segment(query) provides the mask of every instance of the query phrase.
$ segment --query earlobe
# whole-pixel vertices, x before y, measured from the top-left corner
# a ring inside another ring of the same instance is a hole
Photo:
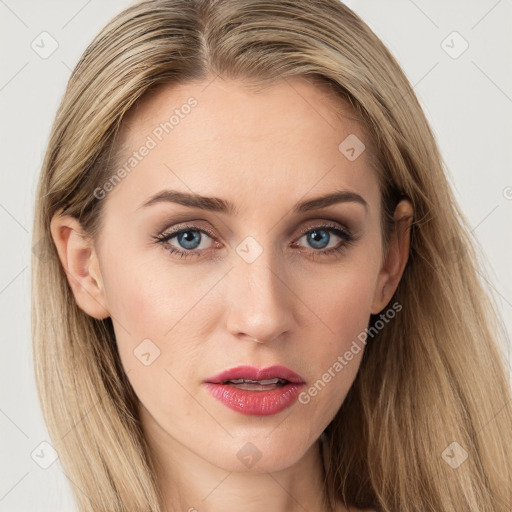
[[[371,314],[376,314],[382,311],[390,301],[397,288],[408,260],[410,245],[410,229],[413,218],[414,211],[411,202],[404,198],[397,206],[394,213],[395,223],[391,238],[387,255],[378,278],[374,299],[371,310]]]
[[[68,215],[61,216],[58,211],[52,219],[50,227],[53,240],[57,249],[61,263],[78,306],[85,312],[94,318],[101,319],[109,317],[109,313],[97,256],[92,240],[86,236],[78,220]]]

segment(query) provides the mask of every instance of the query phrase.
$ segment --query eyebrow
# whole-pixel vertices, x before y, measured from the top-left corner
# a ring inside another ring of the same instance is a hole
[[[179,204],[184,206],[232,215],[236,215],[239,211],[237,207],[231,202],[221,198],[204,196],[173,190],[164,190],[151,197],[136,209],[145,208],[157,203],[168,202]],[[362,204],[367,211],[368,209],[368,203],[359,194],[346,190],[340,190],[329,194],[297,203],[293,209],[293,213],[303,213],[327,207],[339,203],[352,202]]]

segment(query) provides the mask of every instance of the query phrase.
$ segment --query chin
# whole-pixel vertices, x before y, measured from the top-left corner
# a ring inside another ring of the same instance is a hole
[[[292,432],[289,427],[280,431],[275,426],[263,431],[253,432],[244,431],[230,439],[223,448],[221,453],[211,455],[210,462],[227,471],[261,473],[283,471],[296,463],[304,457],[315,441],[309,439],[305,432]]]

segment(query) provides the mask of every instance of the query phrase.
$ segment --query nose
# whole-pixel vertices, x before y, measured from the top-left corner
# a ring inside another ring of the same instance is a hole
[[[290,288],[290,283],[283,265],[278,262],[270,250],[265,249],[256,260],[249,263],[236,255],[234,267],[227,276],[226,290],[227,298],[226,302],[228,310],[227,317],[227,329],[229,333],[240,339],[246,339],[263,343],[268,343],[292,329],[294,318],[294,308],[297,300]]]

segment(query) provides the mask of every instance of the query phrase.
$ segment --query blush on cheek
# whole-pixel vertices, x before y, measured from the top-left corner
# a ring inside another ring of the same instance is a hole
[[[138,332],[145,336],[149,335],[149,329],[154,330],[155,326],[155,317],[158,313],[158,308],[164,307],[165,301],[161,295],[162,283],[149,276],[142,265],[135,268],[124,268],[120,265],[116,268],[105,283],[109,301],[112,305],[112,313],[116,320],[131,334]]]
[[[329,369],[337,375],[338,386],[342,380],[348,379],[351,383],[351,379],[355,378],[365,346],[365,338],[363,334],[368,325],[370,315],[369,296],[369,290],[354,285],[351,293],[347,293],[337,299],[331,307],[328,323],[334,331],[331,338],[332,342],[329,347],[324,347],[329,359],[324,361],[325,372]],[[340,370],[340,363],[344,368],[336,373],[336,369]]]
[[[373,299],[374,291],[371,283],[367,282],[363,277],[359,278],[359,273],[355,277],[351,277],[349,282],[345,282],[343,286],[331,291],[328,295],[329,299],[331,325],[341,326],[343,332],[352,332],[361,326],[365,327],[370,315],[371,304]]]

